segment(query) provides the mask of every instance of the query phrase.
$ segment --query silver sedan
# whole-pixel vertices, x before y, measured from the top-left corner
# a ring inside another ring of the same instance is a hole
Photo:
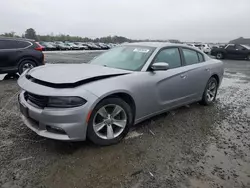
[[[215,101],[217,90],[222,80],[224,71],[222,62],[211,58],[199,50],[185,45],[166,43],[131,43],[116,47],[102,54],[87,64],[74,64],[48,65],[35,68],[27,71],[20,76],[18,83],[22,90],[18,98],[23,121],[29,128],[41,136],[53,139],[77,141],[89,139],[96,144],[101,145],[108,145],[117,143],[127,134],[131,126],[151,117],[169,110],[178,107],[195,102],[199,102],[207,106]]]

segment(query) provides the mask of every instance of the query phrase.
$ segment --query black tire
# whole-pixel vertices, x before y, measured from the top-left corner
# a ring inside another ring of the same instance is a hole
[[[218,84],[217,80],[213,77],[211,77],[208,81],[204,91],[203,93],[202,100],[201,99],[200,104],[207,106],[207,105],[211,105],[216,99],[218,87]],[[214,96],[212,100],[209,100],[208,95],[207,97],[209,90],[208,92],[208,88],[209,88],[211,83],[214,83],[215,85],[215,87]]]
[[[35,62],[32,60],[23,60],[19,65],[18,69],[18,73],[21,75],[24,71],[26,65],[27,67],[27,65],[31,68],[36,67],[37,66]]]
[[[224,54],[220,52],[219,51],[216,55],[216,59],[223,59],[224,58]]]
[[[98,103],[92,112],[88,123],[87,136],[87,138],[93,142],[95,144],[102,146],[106,146],[118,143],[119,142],[126,136],[129,130],[133,123],[133,116],[131,108],[126,102],[119,98],[107,98]],[[107,105],[117,105],[121,107],[124,111],[126,114],[127,121],[125,127],[121,133],[116,137],[112,139],[104,139],[98,136],[96,132],[94,130],[94,118],[96,117],[98,110]]]

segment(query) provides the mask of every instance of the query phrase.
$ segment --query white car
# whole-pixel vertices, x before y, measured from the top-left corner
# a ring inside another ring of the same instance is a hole
[[[205,53],[207,54],[211,52],[211,47],[207,44],[202,44],[201,46],[201,50]]]

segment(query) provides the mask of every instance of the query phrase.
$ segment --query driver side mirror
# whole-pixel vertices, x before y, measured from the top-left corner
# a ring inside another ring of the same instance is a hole
[[[155,71],[168,70],[169,68],[169,64],[165,62],[155,62],[157,63],[153,63],[150,68],[151,68],[151,70]]]

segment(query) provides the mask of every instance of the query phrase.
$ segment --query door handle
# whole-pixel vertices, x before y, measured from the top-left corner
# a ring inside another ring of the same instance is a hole
[[[183,79],[186,79],[187,75],[183,74],[179,76]]]
[[[205,68],[205,71],[210,71],[210,68]]]

